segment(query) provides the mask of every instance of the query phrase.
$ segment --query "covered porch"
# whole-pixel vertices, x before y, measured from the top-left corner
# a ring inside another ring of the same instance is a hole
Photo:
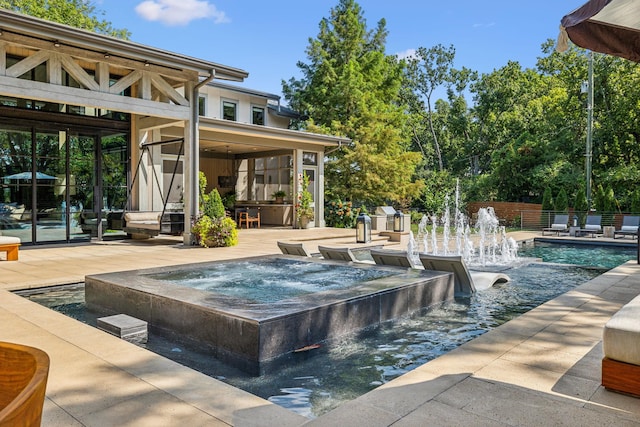
[[[180,197],[184,213],[184,240],[190,241],[190,225],[198,210],[198,89],[212,79],[242,81],[248,74],[242,70],[10,12],[2,10],[0,14],[0,157],[0,233],[19,237],[23,243],[32,244],[86,240],[94,235],[100,239],[111,225],[108,221],[128,210],[148,210],[157,208],[157,198],[162,199],[161,188],[153,188],[150,171],[156,166],[143,157],[141,177],[132,189],[132,180],[142,146],[163,138],[156,131],[155,123],[177,123],[181,131],[179,136],[184,142],[184,175]]]
[[[199,139],[197,152],[199,168],[206,176],[208,184],[206,192],[217,189],[225,202],[230,214],[235,217],[234,212],[239,209],[260,208],[261,224],[298,227],[295,212],[295,200],[300,188],[300,179],[303,173],[311,179],[307,189],[312,194],[315,213],[314,227],[324,227],[324,153],[338,148],[351,140],[346,138],[251,124],[215,118],[199,117],[198,126]],[[178,138],[184,131],[180,126],[169,125],[161,129],[158,136],[164,139]],[[284,191],[283,200],[276,200],[274,193]]]

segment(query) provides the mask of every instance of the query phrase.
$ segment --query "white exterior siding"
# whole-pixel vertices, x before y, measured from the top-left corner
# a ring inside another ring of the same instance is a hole
[[[222,101],[225,100],[237,103],[237,122],[251,124],[252,122],[252,106],[264,107],[265,111],[265,125],[280,128],[288,128],[289,123],[289,119],[275,117],[267,112],[267,97],[254,96],[244,93],[227,89],[210,86],[206,86],[200,89],[200,96],[206,96],[206,113],[205,117],[214,118],[222,118]]]

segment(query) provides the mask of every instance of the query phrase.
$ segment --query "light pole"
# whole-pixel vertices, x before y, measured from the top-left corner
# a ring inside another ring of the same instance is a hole
[[[593,118],[593,70],[593,52],[590,50],[588,61],[588,71],[587,94],[587,127],[586,144],[585,163],[586,185],[586,195],[588,210],[590,210],[592,201],[591,192],[592,146]]]

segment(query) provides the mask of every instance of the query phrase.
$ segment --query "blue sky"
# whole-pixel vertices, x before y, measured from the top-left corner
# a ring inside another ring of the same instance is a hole
[[[96,0],[95,5],[116,28],[127,28],[132,34],[131,41],[243,69],[249,72],[249,77],[242,85],[249,88],[281,95],[281,80],[300,76],[295,63],[306,60],[305,50],[309,39],[317,36],[318,24],[323,17],[329,17],[330,10],[339,0],[272,0],[268,1],[242,0]],[[516,60],[524,67],[533,67],[542,53],[540,47],[548,38],[557,38],[560,18],[582,4],[587,0],[491,0],[487,1],[469,0],[432,1],[426,0],[359,0],[369,29],[373,29],[381,18],[385,18],[388,31],[387,54],[403,54],[421,46],[428,48],[437,44],[452,45],[456,48],[456,67],[465,66],[483,73],[488,73],[507,64],[509,60]]]

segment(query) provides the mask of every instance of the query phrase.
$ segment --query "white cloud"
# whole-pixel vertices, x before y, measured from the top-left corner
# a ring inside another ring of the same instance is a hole
[[[402,52],[396,53],[396,57],[397,56],[399,60],[404,59],[411,59],[416,57],[416,49],[408,49]]]
[[[135,9],[138,14],[145,19],[151,21],[159,21],[171,26],[176,25],[185,25],[193,20],[207,18],[212,18],[215,24],[231,22],[224,12],[217,9],[215,5],[203,0],[147,0],[138,4]]]
[[[475,29],[476,28],[489,28],[494,26],[497,24],[494,22],[490,22],[492,23],[480,23],[474,24],[471,26]]]

